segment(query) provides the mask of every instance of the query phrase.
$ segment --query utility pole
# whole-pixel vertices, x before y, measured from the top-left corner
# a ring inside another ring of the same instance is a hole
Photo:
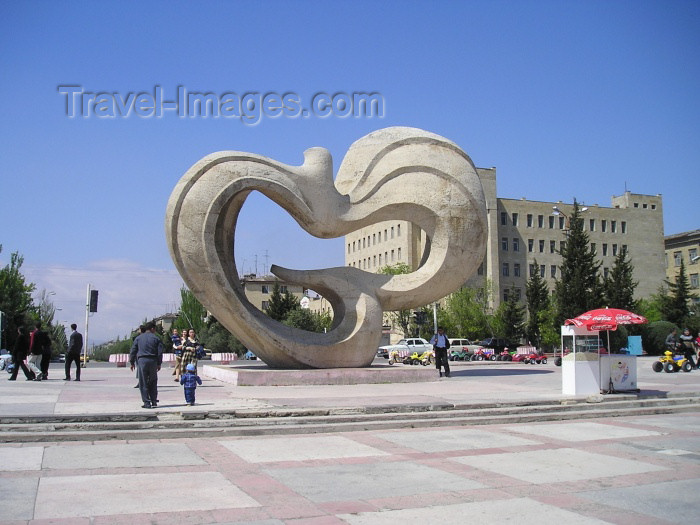
[[[85,333],[83,351],[83,360],[82,367],[85,367],[87,362],[87,352],[89,336],[89,321],[90,313],[97,312],[98,294],[98,290],[91,290],[91,284],[87,284],[86,308],[85,329]]]

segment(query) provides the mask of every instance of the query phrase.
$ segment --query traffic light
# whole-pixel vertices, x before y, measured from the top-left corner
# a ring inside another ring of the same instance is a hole
[[[90,291],[89,312],[92,313],[97,312],[98,298],[98,290],[92,290]]]

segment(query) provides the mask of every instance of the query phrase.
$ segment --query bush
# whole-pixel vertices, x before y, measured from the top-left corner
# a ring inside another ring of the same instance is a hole
[[[680,335],[680,331],[676,325],[667,321],[655,321],[646,326],[643,335],[644,349],[648,355],[661,355],[666,350],[665,345],[665,341],[667,336],[675,327]]]

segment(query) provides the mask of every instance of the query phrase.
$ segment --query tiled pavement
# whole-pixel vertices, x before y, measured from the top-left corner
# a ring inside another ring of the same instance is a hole
[[[0,523],[63,524],[164,524],[248,523],[259,524],[403,524],[524,523],[551,524],[606,523],[637,525],[698,522],[700,486],[700,412],[559,422],[371,431],[293,436],[272,436],[124,441],[0,444]],[[22,390],[35,387],[35,395],[48,397],[41,406],[62,410],[61,398],[75,407],[77,385],[50,381],[37,385],[9,384]],[[238,397],[220,394],[230,388],[211,384],[197,393],[202,406],[218,406]],[[459,373],[454,381],[431,382],[437,398],[459,397]],[[243,395],[237,390],[245,404],[269,404],[289,399],[290,391],[280,392],[278,398],[261,396],[258,390]],[[521,395],[543,396],[547,388],[529,379],[520,384]],[[114,370],[102,375],[95,369],[85,376],[105,382],[101,388],[108,390],[117,377]],[[687,381],[693,374],[651,376],[657,382]],[[110,409],[124,399],[102,399],[96,406]],[[8,386],[3,384],[1,412],[7,413]],[[162,391],[165,404],[176,404],[175,392]],[[122,391],[129,388],[130,376],[119,384]],[[83,411],[94,409],[83,396]],[[39,409],[31,402],[24,409]],[[465,379],[462,390],[470,389]]]

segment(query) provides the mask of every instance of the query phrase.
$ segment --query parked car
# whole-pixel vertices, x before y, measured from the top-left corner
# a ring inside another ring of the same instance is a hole
[[[400,357],[404,357],[413,353],[414,352],[421,354],[426,351],[432,351],[432,345],[424,339],[420,338],[409,338],[407,339],[402,339],[394,345],[388,345],[379,347],[377,351],[377,357],[381,357],[388,359],[391,352],[396,351]]]
[[[257,360],[257,357],[252,351],[248,350],[244,355],[244,359],[247,360]]]

